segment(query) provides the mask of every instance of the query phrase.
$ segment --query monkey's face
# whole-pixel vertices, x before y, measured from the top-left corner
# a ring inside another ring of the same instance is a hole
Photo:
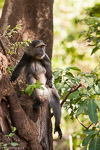
[[[46,46],[42,40],[34,40],[30,45],[28,49],[27,54],[33,57],[34,58],[39,59],[43,59],[44,55],[45,57],[45,52]]]
[[[36,60],[37,59],[43,59],[43,58],[45,55],[45,49],[46,49],[44,45],[42,45],[38,47],[35,47],[34,52]]]

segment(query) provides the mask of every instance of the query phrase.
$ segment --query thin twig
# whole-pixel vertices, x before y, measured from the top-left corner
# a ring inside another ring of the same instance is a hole
[[[66,101],[68,97],[71,93],[76,91],[78,88],[82,86],[81,82],[78,86],[74,85],[73,86],[67,94],[64,99],[61,103],[61,108],[63,105]],[[51,116],[52,118],[54,114],[52,112]]]
[[[76,115],[76,118],[81,125],[85,128],[87,129],[89,128],[85,126]]]
[[[62,107],[64,103],[65,103],[68,98],[69,95],[74,92],[78,90],[78,88],[79,88],[84,85],[81,84],[81,83],[77,86],[74,85],[69,91],[62,102],[61,103],[61,107]],[[87,127],[83,124],[77,116],[76,117],[76,118],[81,125],[86,129],[89,129],[93,124],[94,123],[91,124]]]
[[[92,123],[87,127],[83,124],[77,116],[76,117],[76,118],[81,125],[86,129],[88,129],[94,124]]]
[[[86,128],[88,129],[94,124],[92,123]]]
[[[81,82],[78,86],[76,86],[74,85],[69,91],[62,102],[61,103],[61,108],[63,105],[66,101],[69,95],[74,92],[78,90],[78,88],[82,86]]]

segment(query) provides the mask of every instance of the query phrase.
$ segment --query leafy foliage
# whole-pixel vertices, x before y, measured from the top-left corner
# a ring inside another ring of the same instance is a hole
[[[87,24],[89,29],[86,31],[84,31],[84,33],[86,37],[87,41],[89,44],[87,45],[92,46],[93,46],[93,49],[91,53],[92,54],[99,50],[100,48],[100,18],[98,17],[89,17],[85,19],[84,20],[86,24]]]
[[[69,115],[72,120],[76,118],[76,119],[80,120],[79,117],[82,116],[82,118],[87,118],[84,116],[88,116],[88,120],[82,119],[81,125],[85,128],[84,133],[87,134],[88,134],[84,140],[83,139],[83,143],[84,149],[88,149],[88,143],[90,148],[91,147],[89,143],[93,139],[97,136],[99,136],[100,125],[99,127],[98,124],[98,117],[100,114],[99,110],[100,108],[100,102],[99,104],[100,96],[100,92],[99,94],[100,88],[100,74],[99,76],[100,70],[100,66],[98,66],[95,70],[90,72],[91,73],[86,73],[82,72],[79,68],[75,67],[68,67],[64,69],[59,69],[55,71],[54,70],[55,84],[56,88],[58,89],[59,93],[63,102],[67,94],[68,96],[65,103],[64,102],[64,107],[66,111],[68,110]],[[74,91],[73,88],[75,87],[79,87],[77,86],[82,85]],[[95,146],[98,146],[97,142],[96,143],[97,145]],[[93,128],[92,126],[93,124]]]
[[[90,143],[89,150],[99,150],[100,148],[100,137],[96,136],[96,137],[92,139]]]
[[[15,66],[12,67],[8,66],[7,69],[9,74],[10,74],[14,71],[15,67]]]
[[[85,25],[80,24],[80,26],[77,26],[76,21],[79,16],[80,16],[82,20],[82,14],[80,15],[82,7],[86,6],[88,7],[87,3],[92,4],[93,2],[92,0],[90,1],[83,1],[77,0],[73,1],[67,0],[69,1],[63,0],[65,1],[57,1],[57,9],[55,12],[55,16],[59,15],[58,16],[59,20],[55,19],[55,29],[54,31],[55,35],[54,46],[55,44],[54,49],[56,49],[56,54],[54,58],[53,56],[53,62],[54,60],[53,66],[57,66],[54,64],[58,64],[58,66],[60,66],[72,64],[78,65],[80,68],[82,64],[82,66],[87,68],[90,64],[95,64],[93,57],[92,56],[90,60],[90,54],[87,58],[88,50],[92,49],[91,55],[97,52],[100,48],[100,28],[100,21],[99,17],[100,13],[98,13],[100,10],[100,6],[96,4],[96,7],[89,9],[88,10],[88,15],[90,15],[87,19],[85,13]],[[62,101],[73,86],[77,86],[81,83],[83,85],[74,92],[71,93],[68,97],[68,98],[64,104],[64,107],[66,111],[67,112],[67,110],[71,119],[77,118],[82,120],[82,124],[86,127],[86,130],[84,130],[84,138],[83,142],[84,150],[89,149],[87,148],[96,150],[100,149],[99,143],[99,136],[100,136],[99,132],[100,128],[98,125],[98,119],[100,116],[100,78],[99,73],[100,75],[99,69],[100,65],[96,69],[96,70],[89,72],[91,73],[82,72],[79,68],[75,67],[68,67],[65,69],[59,69],[54,72],[55,78],[55,84],[61,96]],[[83,48],[81,48],[82,46],[78,40],[78,33],[80,33],[81,29],[87,29],[88,26],[88,30],[82,31],[82,36],[84,32],[87,41],[92,48],[88,49],[89,48],[85,47],[85,42],[81,43],[83,44]],[[10,43],[9,47],[9,55],[11,55],[16,52],[17,52],[18,47],[22,47],[25,41],[23,42],[15,42],[14,44]],[[9,25],[7,29],[8,35],[6,34],[8,38],[11,38],[14,33],[17,33],[17,27],[13,30],[9,30],[10,26]],[[31,95],[35,87],[28,84],[26,92],[30,95]],[[89,60],[89,63],[85,66],[84,62]],[[81,2],[87,4],[81,7]],[[11,72],[12,68],[8,68],[9,72]],[[29,44],[26,40],[26,45],[28,46]],[[60,13],[57,12],[57,10],[60,10]],[[64,3],[64,9],[62,9],[63,5]],[[74,142],[74,146],[76,144],[75,140]],[[75,150],[78,147],[74,147]],[[65,5],[66,7],[68,9],[65,9]],[[66,114],[66,115],[68,119],[67,113]],[[73,136],[74,138],[74,133]]]
[[[41,83],[39,83],[38,79],[34,85],[30,85],[28,84],[25,90],[25,94],[26,93],[30,96],[31,96],[35,88],[41,89],[44,90],[44,88],[43,88]]]
[[[0,142],[0,148],[4,150],[9,150],[9,146],[10,147],[13,149],[17,148],[18,145],[20,145],[16,142],[12,142],[12,139],[11,139],[15,134],[16,128],[14,127],[12,127],[12,132],[10,134],[6,135],[5,136],[9,138],[9,143],[8,144],[6,143]]]
[[[88,104],[88,111],[90,120],[95,124],[97,124],[98,120],[97,111],[97,107],[95,102],[93,101],[95,100],[90,100]]]
[[[24,45],[25,46],[29,46],[29,43],[33,40],[27,39],[29,40],[19,41],[18,42],[18,38],[16,41],[11,42],[13,37],[18,34],[18,32],[22,29],[22,25],[21,24],[17,24],[13,29],[12,27],[12,30],[10,25],[7,26],[5,31],[4,32],[1,36],[1,38],[4,38],[7,43],[8,44],[6,48],[7,50],[7,54],[6,55],[10,56],[14,54],[14,55],[18,55],[19,53],[19,49],[22,49]]]

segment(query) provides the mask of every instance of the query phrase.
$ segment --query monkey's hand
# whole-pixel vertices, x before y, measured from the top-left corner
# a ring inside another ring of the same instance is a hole
[[[62,132],[59,125],[57,125],[55,126],[54,135],[56,131],[57,133],[58,131],[58,135],[61,140],[62,136]]]
[[[53,87],[53,84],[51,80],[47,80],[46,84],[51,88]]]

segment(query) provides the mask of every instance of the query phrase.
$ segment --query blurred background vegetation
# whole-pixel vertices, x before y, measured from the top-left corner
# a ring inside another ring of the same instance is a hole
[[[100,17],[100,1],[98,0],[62,0],[64,1],[59,0],[55,0],[54,3],[54,37],[53,56],[52,61],[53,65],[53,69],[58,68],[64,68],[70,66],[76,66],[85,72],[89,72],[95,68],[100,62],[99,56],[100,58],[99,51],[98,51],[92,55],[91,54],[93,47],[89,46],[88,39],[87,41],[85,35],[85,31],[88,31],[89,28],[88,23],[88,19],[87,22],[83,22],[80,20],[85,20],[85,19],[93,16]],[[83,140],[85,136],[83,134],[83,128],[79,123],[77,120],[71,120],[66,109],[63,112],[62,126],[63,132],[63,142],[59,140],[60,144],[54,143],[56,148],[54,149],[57,150],[69,150],[70,142],[69,144],[70,138],[70,136],[72,136],[73,144],[73,149],[76,150],[81,150],[82,148],[82,140]],[[81,120],[87,120],[87,116],[81,116]]]
[[[79,67],[83,70],[89,70],[93,68],[97,65],[98,61],[98,54],[91,56],[91,47],[88,47],[88,43],[85,40],[85,38],[79,38],[81,32],[82,32],[89,27],[88,26],[77,21],[80,19],[82,19],[88,16],[90,11],[91,11],[91,13],[97,12],[97,14],[99,10],[95,9],[95,5],[100,1],[96,0],[62,0],[64,1],[59,0],[55,0],[54,5],[54,47],[53,56],[54,54],[53,61],[53,67],[63,67],[71,65],[74,65]]]
[[[97,65],[99,65],[99,51],[98,51],[92,55],[91,54],[93,47],[88,45],[91,45],[92,42],[94,42],[93,39],[94,38],[90,39],[90,34],[86,35],[86,31],[88,31],[89,27],[89,22],[88,18],[91,17],[100,17],[100,4],[99,0],[62,0],[64,1],[59,0],[55,0],[54,3],[54,37],[53,54],[52,61],[53,71],[57,68],[63,68],[71,66],[75,66],[79,68],[83,71],[86,72],[91,72],[89,71],[94,70]],[[74,150],[81,150],[82,148],[82,140],[84,139],[83,128],[79,123],[77,120],[71,120],[71,117],[69,116],[67,111],[63,108],[62,112],[63,114],[62,121],[63,139],[61,140],[56,140],[56,134],[55,137],[54,144],[55,150],[69,150],[70,144],[71,139],[72,141]],[[0,16],[1,14],[2,9],[4,2],[4,0],[0,0]],[[81,120],[87,120],[87,116],[81,116]],[[96,45],[97,47],[97,42]]]

